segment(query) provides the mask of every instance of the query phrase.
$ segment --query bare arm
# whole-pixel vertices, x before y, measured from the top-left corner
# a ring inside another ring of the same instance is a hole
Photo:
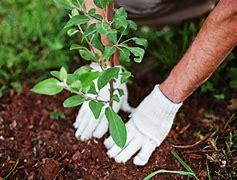
[[[176,103],[179,103],[183,101],[195,91],[201,84],[205,82],[224,60],[226,57],[237,44],[237,0],[221,0],[216,7],[209,16],[200,31],[196,38],[192,44],[189,49],[181,60],[173,69],[168,77],[160,86],[161,91],[171,100]]]

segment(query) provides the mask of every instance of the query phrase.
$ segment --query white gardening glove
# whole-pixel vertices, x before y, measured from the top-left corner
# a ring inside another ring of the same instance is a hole
[[[105,116],[105,106],[102,110],[99,119],[95,119],[94,116],[89,107],[89,102],[84,102],[79,111],[79,113],[74,124],[73,125],[76,130],[75,137],[83,141],[85,141],[93,137],[97,138],[101,138],[108,130],[108,121]],[[132,108],[129,105],[127,101],[128,97],[128,94],[126,84],[122,84],[120,83],[120,79],[118,79],[114,84],[114,88],[119,88],[124,90],[124,94],[121,98],[120,102],[118,103],[114,101],[113,104],[113,108],[117,113],[120,109],[127,112],[131,112]],[[105,87],[100,90],[99,96],[98,100],[109,100],[110,96],[109,89],[110,89],[109,85],[106,85]],[[101,71],[101,70],[100,66],[96,65],[91,65],[92,69],[97,71]],[[95,95],[91,95],[92,98]]]
[[[168,99],[160,90],[158,84],[151,93],[151,94],[146,97],[134,112],[131,116],[131,118],[126,125],[127,133],[127,141],[125,147],[122,149],[117,146],[113,141],[111,136],[103,142],[108,150],[107,154],[109,157],[114,158],[117,163],[124,163],[128,161],[136,152],[140,151],[135,157],[133,161],[135,165],[145,165],[148,161],[152,153],[163,141],[169,132],[171,128],[176,114],[183,103],[175,104]]]

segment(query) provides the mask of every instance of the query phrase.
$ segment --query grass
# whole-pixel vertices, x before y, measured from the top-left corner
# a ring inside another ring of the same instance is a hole
[[[212,127],[209,131],[213,132],[214,136],[213,136],[207,140],[206,144],[208,144],[202,148],[209,152],[205,153],[206,159],[206,164],[207,178],[210,179],[212,178],[210,177],[214,177],[218,179],[228,179],[232,180],[237,178],[237,131],[236,124],[237,118],[236,114],[230,114],[224,119],[220,117],[218,119],[216,115],[211,115],[211,113],[208,113],[208,117],[206,114],[205,116],[209,119],[213,121],[212,123]]]
[[[43,74],[50,69],[51,69],[63,66],[68,66],[70,57],[67,51],[62,50],[66,44],[66,35],[61,30],[64,23],[64,15],[63,11],[56,7],[52,1],[41,1],[19,0],[5,0],[1,2],[0,11],[0,22],[1,20],[0,30],[0,98],[7,89],[14,89],[20,91],[22,82],[34,73],[38,73]]]
[[[195,173],[188,164],[184,162],[180,156],[173,150],[172,152],[171,150],[171,153],[180,163],[183,167],[184,169],[185,167],[186,171],[181,171],[167,170],[163,170],[165,169],[158,170],[150,174],[143,179],[145,180],[150,180],[150,179],[158,174],[166,173],[171,174],[178,174],[183,176],[192,177],[198,180],[198,179]]]

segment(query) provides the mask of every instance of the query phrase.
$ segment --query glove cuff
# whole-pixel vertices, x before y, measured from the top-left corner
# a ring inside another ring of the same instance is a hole
[[[134,114],[132,115],[134,122],[134,123],[138,130],[152,139],[158,143],[159,143],[162,142],[171,128],[173,123],[173,119],[174,119],[177,112],[182,105],[182,103],[176,104],[169,100],[161,91],[159,87],[159,85],[156,85],[154,89],[151,93],[151,94],[146,97],[136,110]]]

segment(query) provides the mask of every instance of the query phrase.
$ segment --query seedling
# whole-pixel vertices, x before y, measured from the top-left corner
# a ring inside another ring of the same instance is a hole
[[[50,114],[50,119],[62,120],[66,120],[65,114],[57,109],[58,108],[54,108],[54,109]]]
[[[137,30],[137,25],[132,21],[127,19],[127,14],[123,8],[113,10],[111,21],[99,15],[96,9],[86,9],[84,0],[55,0],[56,3],[70,10],[70,19],[67,23],[64,28],[67,29],[67,34],[70,36],[80,33],[80,40],[78,44],[72,44],[70,50],[77,50],[82,58],[86,61],[94,62],[99,64],[101,71],[96,71],[86,65],[81,67],[72,73],[70,73],[63,67],[58,71],[51,72],[52,77],[42,81],[33,87],[32,91],[40,94],[53,96],[58,94],[65,90],[71,92],[73,95],[64,101],[63,106],[69,108],[78,106],[87,101],[95,119],[98,119],[103,109],[105,109],[105,114],[109,124],[109,131],[113,139],[118,146],[122,148],[125,145],[127,136],[125,124],[120,116],[113,110],[113,102],[119,102],[124,93],[123,90],[116,87],[114,85],[115,80],[121,82],[121,84],[126,83],[132,75],[132,73],[114,65],[113,56],[118,52],[120,61],[128,62],[132,59],[139,64],[142,60],[147,46],[147,41],[142,38],[134,37],[125,39],[130,30]],[[112,1],[109,0],[94,0],[94,4],[106,14],[108,13],[108,7]],[[109,85],[110,98],[105,100],[99,99],[99,92],[107,85]],[[101,36],[106,36],[111,41],[111,45],[104,45],[101,41]]]

